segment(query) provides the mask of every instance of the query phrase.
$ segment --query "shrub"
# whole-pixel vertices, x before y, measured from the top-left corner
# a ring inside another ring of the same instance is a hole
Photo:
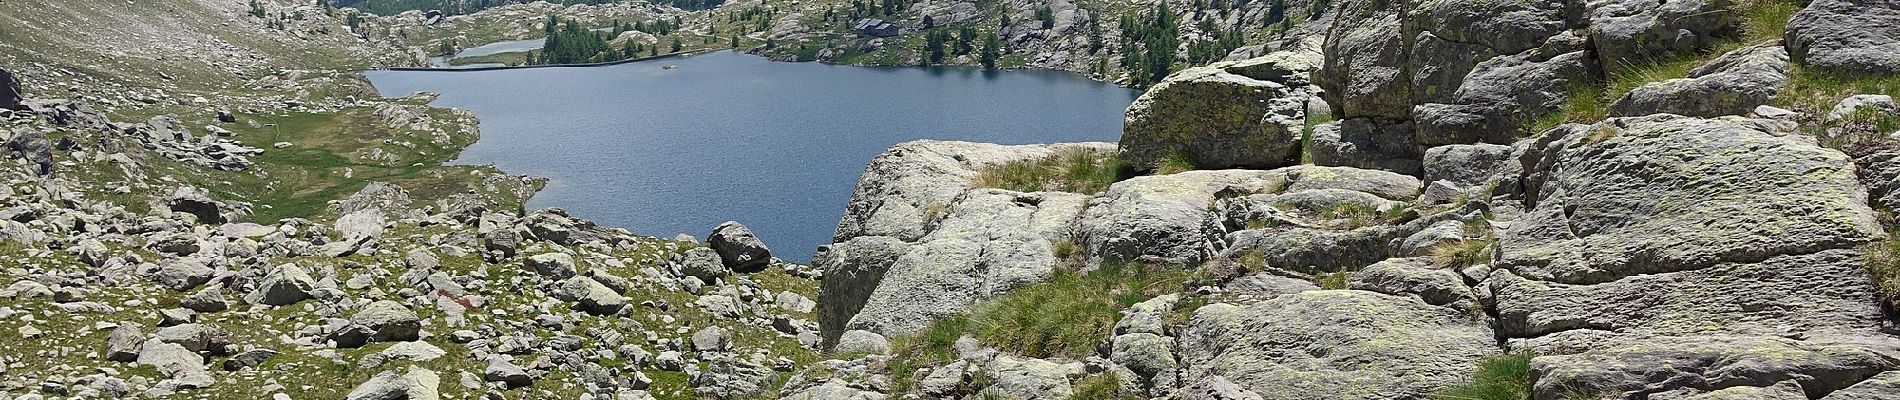
[[[1479,362],[1479,367],[1470,381],[1437,393],[1433,397],[1439,399],[1478,400],[1528,400],[1532,398],[1530,368],[1531,354],[1515,353],[1489,357]]]

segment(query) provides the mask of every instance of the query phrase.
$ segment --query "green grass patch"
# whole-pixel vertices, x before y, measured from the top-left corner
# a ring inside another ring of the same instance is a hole
[[[1489,250],[1496,240],[1487,237],[1480,239],[1465,239],[1452,242],[1446,242],[1432,248],[1430,252],[1431,258],[1440,266],[1452,268],[1462,268],[1489,263],[1491,254]]]
[[[1099,340],[1106,338],[1122,309],[1161,294],[1179,291],[1181,283],[1191,279],[1191,272],[1184,268],[1138,264],[1111,264],[1085,274],[1060,271],[1049,281],[1022,288],[975,308],[970,317],[977,338],[984,343],[1025,356],[1082,358],[1091,353]]]
[[[1101,193],[1114,183],[1132,176],[1133,170],[1126,166],[1111,152],[1080,148],[1072,148],[1038,159],[1016,161],[990,167],[982,170],[972,183],[974,187],[997,188],[1024,192],[1057,191],[1090,194]]]
[[[1471,380],[1433,395],[1433,399],[1458,400],[1528,400],[1532,398],[1530,368],[1531,354],[1515,353],[1489,357],[1481,361]]]
[[[955,341],[967,335],[984,344],[1015,354],[1037,358],[1060,357],[1080,359],[1092,354],[1097,344],[1108,337],[1122,309],[1162,294],[1178,292],[1183,283],[1193,278],[1193,271],[1182,267],[1138,264],[1111,264],[1087,273],[1060,271],[1048,281],[1017,289],[1003,296],[979,304],[966,314],[937,320],[923,331],[912,335],[894,337],[892,341],[894,357],[884,364],[892,379],[893,393],[905,393],[915,384],[917,371],[926,367],[943,365],[956,360]]]
[[[1136,390],[1130,390],[1122,386],[1121,378],[1110,372],[1088,376],[1076,381],[1073,387],[1074,389],[1070,399],[1075,400],[1133,400],[1146,399]]]

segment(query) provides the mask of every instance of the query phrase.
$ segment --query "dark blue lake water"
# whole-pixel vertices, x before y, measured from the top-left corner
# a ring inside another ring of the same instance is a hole
[[[437,106],[469,109],[481,118],[482,139],[460,155],[460,164],[493,164],[508,172],[552,178],[549,187],[531,200],[528,208],[563,207],[576,215],[644,235],[667,237],[684,232],[703,239],[718,222],[737,219],[750,227],[783,259],[806,262],[817,246],[827,243],[862,169],[875,156],[892,145],[921,138],[1015,144],[1117,140],[1125,108],[1140,93],[1067,73],[1048,71],[985,71],[961,68],[874,68],[773,62],[754,56],[724,52],[607,67],[528,69],[474,72],[376,71],[365,73],[386,97],[424,91],[441,93]]]

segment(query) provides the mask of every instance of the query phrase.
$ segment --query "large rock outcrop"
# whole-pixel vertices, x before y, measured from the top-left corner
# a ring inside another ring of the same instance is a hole
[[[1864,76],[1900,73],[1900,4],[1890,0],[1814,0],[1789,21],[1784,41],[1790,57],[1805,66],[1841,74]]]
[[[843,242],[861,236],[888,236],[907,241],[915,241],[927,234],[932,210],[940,211],[964,191],[983,169],[1015,161],[1039,159],[1069,149],[1088,149],[1105,152],[1114,150],[1114,143],[1091,143],[1011,146],[980,143],[924,140],[898,144],[872,160],[860,177],[833,238],[833,242]]]
[[[1144,169],[1151,169],[1171,158],[1183,158],[1202,168],[1226,168],[1231,167],[1274,168],[1297,164],[1300,160],[1300,144],[1310,102],[1316,100],[1308,77],[1321,61],[1319,54],[1305,51],[1284,51],[1245,61],[1218,63],[1210,66],[1190,68],[1171,75],[1148,90],[1129,107],[1119,147],[1120,160]]]
[[[1501,231],[1494,273],[1484,282],[1505,337],[1517,338],[1514,345],[1543,353],[1572,353],[1644,337],[1731,334],[1774,336],[1823,332],[1868,332],[1879,327],[1881,316],[1859,247],[1884,237],[1848,157],[1761,121],[1730,117],[1711,119],[1658,115],[1560,127],[1526,148],[1522,162],[1526,212]]]

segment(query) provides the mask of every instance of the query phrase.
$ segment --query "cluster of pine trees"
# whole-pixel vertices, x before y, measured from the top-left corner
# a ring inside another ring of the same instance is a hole
[[[981,64],[987,68],[994,68],[1001,55],[1003,44],[1000,38],[993,32],[980,33],[975,27],[965,26],[955,29],[956,33],[953,37],[950,28],[930,28],[925,33],[925,64],[941,64],[950,55],[961,56],[976,53]]]
[[[1180,44],[1179,17],[1164,2],[1149,16],[1139,16],[1131,13],[1123,15],[1120,22],[1122,44],[1121,67],[1130,73],[1130,84],[1137,86],[1147,86],[1158,82],[1172,71],[1175,60],[1175,52]]]
[[[563,20],[555,16],[550,15],[544,29],[546,36],[543,47],[538,58],[533,59],[538,64],[567,64],[605,62],[620,59],[623,55],[618,52],[610,52],[607,38],[602,33],[583,28],[578,22],[571,20]]]

